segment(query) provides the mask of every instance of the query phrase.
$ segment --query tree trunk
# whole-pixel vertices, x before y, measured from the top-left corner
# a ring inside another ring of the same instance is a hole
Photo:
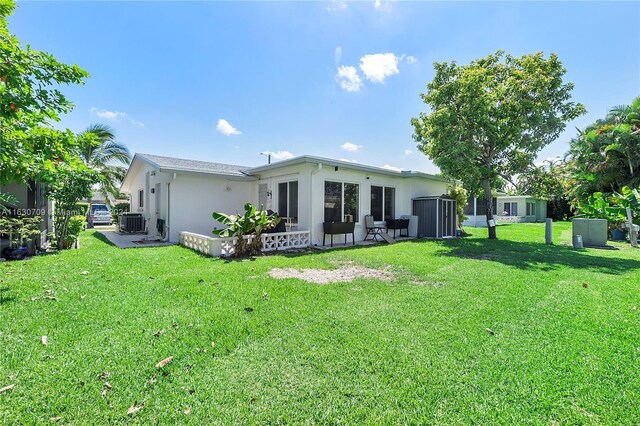
[[[88,201],[88,210],[86,214],[87,221],[86,219],[87,224],[87,228],[94,228],[93,215],[91,214],[92,212],[92,196]]]
[[[497,239],[495,223],[493,216],[493,199],[489,179],[488,177],[484,177],[483,182],[486,204],[486,216],[488,231],[488,239]]]

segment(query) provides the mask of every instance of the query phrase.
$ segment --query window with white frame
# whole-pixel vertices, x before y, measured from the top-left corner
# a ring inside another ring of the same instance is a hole
[[[325,181],[324,212],[324,222],[345,222],[350,221],[359,222],[359,184],[339,182]]]
[[[297,223],[298,215],[298,181],[291,181],[287,182],[282,182],[278,184],[278,213],[280,217],[289,217],[292,223]]]
[[[395,188],[391,187],[371,186],[370,212],[375,221],[394,219],[395,215]]]
[[[527,202],[526,205],[526,215],[529,216],[535,216],[535,203],[533,202]]]
[[[144,190],[142,189],[141,188],[138,192],[138,206],[139,208],[143,208],[144,206]]]
[[[504,208],[503,215],[508,216],[518,216],[518,203],[516,202],[505,202],[504,204]]]

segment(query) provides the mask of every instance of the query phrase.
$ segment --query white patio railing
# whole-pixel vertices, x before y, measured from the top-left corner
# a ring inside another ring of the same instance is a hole
[[[234,251],[234,247],[237,237],[211,237],[189,232],[180,232],[180,244],[183,246],[211,256],[227,256],[232,255]],[[309,231],[292,231],[289,232],[262,234],[263,252],[301,248],[310,246],[310,235]],[[250,242],[255,237],[251,236],[243,237]]]

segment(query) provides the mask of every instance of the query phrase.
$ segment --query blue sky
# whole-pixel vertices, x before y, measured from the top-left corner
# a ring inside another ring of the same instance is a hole
[[[629,103],[640,91],[640,2],[341,2],[33,2],[20,2],[10,21],[10,30],[35,49],[47,51],[66,62],[76,63],[92,74],[84,86],[64,88],[77,107],[59,125],[78,132],[93,122],[109,123],[132,151],[252,166],[267,162],[260,152],[271,151],[282,156],[308,154],[349,160],[371,165],[435,172],[437,168],[414,147],[410,119],[426,109],[419,96],[433,76],[433,61],[456,61],[463,64],[502,48],[515,56],[534,52],[557,53],[567,69],[566,80],[575,83],[574,100],[585,104],[589,113],[569,124],[566,133],[540,153],[540,159],[564,154],[576,127],[582,127],[605,114],[611,106]]]

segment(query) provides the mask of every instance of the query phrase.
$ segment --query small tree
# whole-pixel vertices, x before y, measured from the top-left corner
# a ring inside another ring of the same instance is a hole
[[[281,219],[276,213],[268,214],[263,210],[257,210],[255,206],[247,202],[244,206],[245,211],[243,215],[236,214],[230,215],[224,213],[214,212],[212,215],[215,220],[227,226],[225,229],[214,229],[212,232],[216,235],[224,237],[237,237],[234,247],[234,257],[254,256],[260,254],[262,249],[262,244],[261,235],[263,231],[274,227],[279,223]],[[253,241],[249,244],[244,237],[246,235],[253,235]]]
[[[66,247],[68,241],[69,231],[68,227],[70,218],[75,214],[75,207],[80,200],[88,198],[92,195],[92,187],[99,179],[98,172],[88,169],[82,162],[60,165],[55,172],[56,177],[48,187],[48,197],[56,202],[54,215],[55,237],[57,248],[61,249]]]
[[[485,58],[473,61],[468,65],[460,66],[454,62],[435,63],[436,76],[427,86],[427,92],[420,96],[431,109],[430,113],[422,113],[411,121],[418,146],[448,177],[462,181],[474,194],[483,191],[487,204],[487,218],[489,238],[496,238],[492,207],[492,188],[499,187],[502,179],[521,172],[529,166],[543,147],[555,140],[565,127],[565,123],[585,113],[584,105],[570,102],[572,83],[563,83],[564,68],[556,55],[552,54],[546,60],[541,52],[518,58],[499,51]]]
[[[457,204],[457,213],[458,227],[464,234],[464,230],[462,224],[467,218],[464,213],[464,208],[467,203],[468,199],[468,194],[466,190],[460,185],[454,185],[449,190],[449,195],[456,200]]]

